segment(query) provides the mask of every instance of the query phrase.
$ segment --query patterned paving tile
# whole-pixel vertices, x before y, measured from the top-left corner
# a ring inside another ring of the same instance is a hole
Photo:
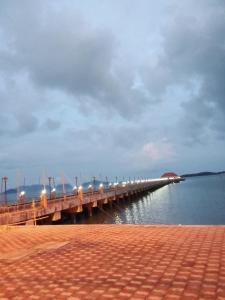
[[[62,225],[57,226],[49,226],[0,228],[0,300],[7,299],[21,300],[26,299],[126,299],[149,299],[153,300],[166,299],[210,299],[225,300],[225,226],[176,226],[124,225]]]

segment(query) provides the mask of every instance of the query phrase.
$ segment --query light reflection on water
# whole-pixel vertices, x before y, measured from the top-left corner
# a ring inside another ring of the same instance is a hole
[[[225,175],[217,175],[213,176],[197,177],[188,179],[184,182],[177,184],[171,184],[137,199],[130,201],[122,201],[118,203],[111,209],[105,206],[103,209],[107,211],[107,215],[103,213],[99,212],[95,214],[90,218],[79,218],[77,223],[104,223],[127,224],[225,224]]]

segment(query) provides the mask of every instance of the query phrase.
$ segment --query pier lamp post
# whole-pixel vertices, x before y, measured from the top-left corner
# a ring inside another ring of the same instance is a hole
[[[52,177],[50,176],[48,177],[49,185],[49,199],[51,199],[51,183]]]
[[[73,191],[75,195],[78,195],[78,178],[76,175],[75,180],[75,186],[73,187]]]
[[[78,189],[76,185],[73,187],[73,191],[76,196],[78,193]]]
[[[53,175],[52,179],[53,189],[52,187],[51,196],[52,198],[56,198],[56,192],[55,179]]]
[[[95,192],[96,179],[95,175],[94,177],[93,175],[93,188]]]
[[[108,189],[109,186],[108,177],[106,176],[105,178],[106,182],[106,186]]]
[[[53,175],[52,180],[53,184],[53,188],[55,188],[55,179]]]
[[[4,176],[3,178],[2,176],[2,182],[4,186],[4,200],[6,206],[7,204],[7,185],[8,177]]]
[[[75,180],[75,185],[77,188],[78,184],[78,177],[76,175]]]

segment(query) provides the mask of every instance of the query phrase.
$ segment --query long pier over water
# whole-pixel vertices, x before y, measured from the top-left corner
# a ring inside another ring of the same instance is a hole
[[[178,182],[183,179],[178,177],[176,178],[164,178],[148,180],[143,180],[138,182],[118,184],[109,188],[104,188],[104,186],[100,184],[98,191],[91,190],[93,191],[84,192],[81,186],[72,194],[68,194],[58,197],[51,196],[51,200],[46,193],[41,193],[40,199],[20,204],[13,204],[2,207],[0,207],[0,225],[35,224],[39,222],[49,223],[61,220],[62,212],[70,214],[72,218],[76,219],[76,214],[81,213],[85,208],[88,212],[89,216],[92,216],[92,209],[96,207],[102,209],[103,205],[108,205],[112,206],[114,201],[119,201],[123,199],[129,199],[134,196],[137,196],[143,193],[155,190],[171,183]]]

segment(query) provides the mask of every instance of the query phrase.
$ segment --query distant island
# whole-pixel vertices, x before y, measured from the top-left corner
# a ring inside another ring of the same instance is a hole
[[[196,173],[186,174],[181,175],[181,177],[192,177],[203,176],[207,176],[216,175],[225,174],[225,171],[222,171],[218,172],[200,172]]]

